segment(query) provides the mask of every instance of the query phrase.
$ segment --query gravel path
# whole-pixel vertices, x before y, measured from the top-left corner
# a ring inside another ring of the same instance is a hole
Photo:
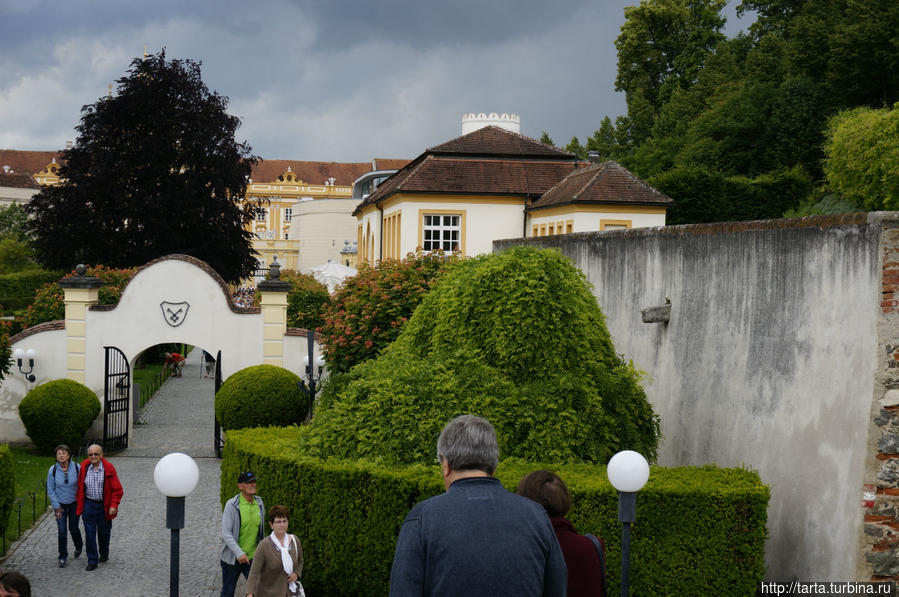
[[[184,452],[195,458],[200,470],[199,485],[186,501],[186,528],[181,531],[180,595],[187,597],[218,597],[221,585],[219,558],[221,509],[219,503],[220,465],[213,452],[213,379],[203,377],[199,360],[200,350],[195,350],[188,358],[182,377],[168,380],[141,413],[127,449],[109,457],[119,474],[124,490],[120,513],[113,523],[109,562],[101,564],[97,571],[85,572],[86,555],[73,560],[71,541],[68,568],[57,568],[56,525],[54,517],[48,514],[22,539],[13,546],[0,568],[20,570],[30,579],[35,597],[155,597],[169,594],[169,569],[170,531],[165,528],[165,498],[153,485],[153,471],[159,458],[172,451]],[[242,581],[236,593],[241,594]]]

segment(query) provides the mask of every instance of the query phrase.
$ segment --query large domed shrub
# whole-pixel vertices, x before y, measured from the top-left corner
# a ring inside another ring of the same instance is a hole
[[[270,426],[284,426],[300,423],[306,415],[309,405],[308,397],[299,388],[300,377],[285,369],[270,365],[257,365],[240,370],[227,378],[217,393],[215,399],[215,410],[216,418],[224,429],[233,429]]]
[[[19,415],[31,440],[40,450],[51,452],[56,445],[63,443],[73,447],[76,452],[89,427],[101,410],[101,403],[96,394],[83,384],[67,379],[57,379],[35,387],[23,398],[19,406]]]
[[[458,263],[442,276],[405,325],[399,337],[376,359],[357,365],[348,374],[334,376],[325,387],[309,432],[303,435],[304,450],[316,456],[371,459],[389,463],[433,463],[435,442],[443,425],[456,414],[471,413],[486,417],[496,427],[502,457],[517,457],[538,462],[606,462],[617,450],[634,449],[653,461],[659,443],[659,423],[639,383],[639,373],[616,354],[601,311],[583,273],[557,251],[519,248]]]

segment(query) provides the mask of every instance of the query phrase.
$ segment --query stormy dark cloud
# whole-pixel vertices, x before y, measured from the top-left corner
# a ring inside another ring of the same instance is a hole
[[[313,160],[362,161],[377,157],[413,157],[424,149],[460,134],[460,118],[466,112],[513,112],[521,116],[523,134],[538,137],[544,129],[561,145],[577,134],[583,142],[606,114],[613,117],[625,111],[623,95],[614,92],[616,65],[614,42],[623,21],[623,8],[637,0],[573,0],[563,4],[534,0],[449,0],[444,2],[324,0],[197,1],[157,0],[150,2],[84,0],[59,2],[0,0],[0,148],[56,150],[73,138],[81,107],[105,94],[136,56],[165,47],[169,57],[200,59],[206,85],[231,99],[230,110],[244,122],[238,133],[262,157]],[[729,35],[738,32],[733,1],[728,9]]]

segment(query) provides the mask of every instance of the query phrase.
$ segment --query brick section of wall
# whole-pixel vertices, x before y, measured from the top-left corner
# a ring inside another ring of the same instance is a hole
[[[899,247],[894,246],[890,243],[886,242],[886,234],[882,252],[882,298],[881,307],[884,314],[889,314],[896,313],[899,302],[899,272]]]
[[[885,391],[873,423],[881,433],[876,443],[876,464],[875,498],[873,508],[864,508],[865,558],[871,572],[871,580],[888,580],[899,581],[899,230],[884,227],[881,241],[881,322],[879,326],[879,341],[883,349],[883,358],[879,362],[878,377]]]

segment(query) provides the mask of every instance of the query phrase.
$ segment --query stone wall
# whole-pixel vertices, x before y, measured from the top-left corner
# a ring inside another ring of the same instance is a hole
[[[669,227],[498,241],[494,251],[516,244],[558,248],[584,271],[604,312],[617,350],[646,373],[645,389],[662,422],[663,441],[658,462],[665,466],[710,464],[753,467],[771,487],[766,554],[768,580],[867,579],[899,575],[899,288],[899,214],[891,212],[801,219]],[[668,322],[643,323],[642,309],[671,304]]]
[[[867,466],[867,474],[876,479],[866,487],[863,548],[865,561],[859,563],[860,571],[867,572],[868,566],[874,579],[899,580],[899,229],[884,230],[881,245],[881,297],[880,348],[878,362],[878,385],[884,388],[884,395],[873,407],[872,439],[877,441],[872,450],[876,457]]]

